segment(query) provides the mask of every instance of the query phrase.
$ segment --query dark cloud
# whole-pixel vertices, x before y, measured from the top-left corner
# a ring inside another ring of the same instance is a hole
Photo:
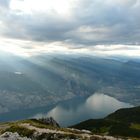
[[[63,16],[57,13],[45,12],[35,12],[31,14],[22,13],[21,11],[16,11],[8,9],[9,5],[9,0],[0,0],[0,10],[4,12],[0,12],[0,24],[1,36],[5,36],[11,38],[15,38],[35,41],[48,42],[53,42],[58,41],[65,42],[73,44],[78,44],[78,45],[82,44],[86,45],[105,44],[140,44],[140,39],[139,41],[140,33],[140,0],[103,0],[105,1],[99,0],[77,0],[73,5],[70,10],[71,15],[68,18],[67,15]],[[5,11],[4,8],[8,8]]]

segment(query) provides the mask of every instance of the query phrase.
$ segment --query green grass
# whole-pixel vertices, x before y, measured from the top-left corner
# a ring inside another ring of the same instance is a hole
[[[74,139],[85,140],[79,135],[77,135],[81,133],[80,132],[75,130],[71,130],[66,128],[52,127],[54,126],[47,125],[42,122],[38,121],[40,120],[32,119],[28,119],[30,120],[23,120],[10,123],[8,123],[0,124],[1,127],[1,125],[5,126],[9,126],[3,130],[2,131],[1,133],[8,132],[17,132],[20,136],[25,137],[34,138],[34,136],[35,130],[31,130],[21,125],[26,123],[31,125],[32,126],[39,128],[47,129],[58,130],[65,132],[66,132],[66,134],[62,134],[48,133],[50,134],[46,133],[43,133],[35,137],[36,140],[42,140],[43,138],[51,140],[69,139]]]
[[[131,124],[130,128],[138,130],[140,130],[140,124]]]
[[[66,128],[62,128],[56,127],[49,125],[47,125],[40,121],[36,119],[31,119],[27,120],[23,120],[16,123],[20,124],[27,123],[35,127],[40,128],[49,129],[63,131],[68,133],[72,133],[81,134],[81,132],[75,130],[71,130]]]
[[[102,120],[91,120],[86,124],[82,123],[78,125],[74,126],[75,128],[80,129],[87,129],[91,131],[95,134],[106,135],[118,136],[131,137],[136,137],[140,138],[140,129],[138,129],[139,127],[138,123],[137,125],[133,125],[133,128],[131,125],[119,122],[110,121]]]
[[[115,136],[136,138],[140,139],[140,107],[133,107],[135,108],[121,109],[111,114],[105,118],[103,119],[93,119],[82,122],[74,126],[71,126],[71,127],[79,129],[86,129],[91,131],[95,134],[105,134]]]
[[[20,124],[25,123],[29,123],[29,124],[38,128],[42,128],[51,129],[60,129],[58,127],[50,126],[52,125],[47,125],[44,123],[36,119],[30,119],[28,120],[23,120],[18,122],[19,124],[22,123]]]

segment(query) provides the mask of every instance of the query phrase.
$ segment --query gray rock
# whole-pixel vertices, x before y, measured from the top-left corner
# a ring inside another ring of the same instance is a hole
[[[5,132],[4,134],[0,135],[0,140],[30,140],[32,139],[25,137],[21,137],[16,131],[15,133],[9,132]]]
[[[43,118],[39,119],[39,121],[44,123],[45,124],[50,125],[54,127],[60,127],[60,125],[51,117],[47,117],[49,118]]]

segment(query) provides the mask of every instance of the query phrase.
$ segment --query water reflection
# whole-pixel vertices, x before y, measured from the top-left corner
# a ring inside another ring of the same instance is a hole
[[[93,95],[86,99],[77,99],[62,103],[63,104],[58,105],[47,113],[48,114],[38,114],[34,116],[37,117],[42,117],[51,116],[56,120],[57,120],[60,125],[65,126],[71,125],[87,119],[94,118],[100,118],[104,117],[110,113],[113,112],[118,109],[123,108],[131,107],[133,106],[127,103],[121,102],[112,97],[102,94],[97,94],[97,93]]]

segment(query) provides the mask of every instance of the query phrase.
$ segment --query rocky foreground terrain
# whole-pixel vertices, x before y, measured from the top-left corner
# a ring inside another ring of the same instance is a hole
[[[60,127],[60,126],[51,116],[50,118],[32,119],[16,121],[14,122],[0,123],[0,140],[140,140],[140,106],[136,107],[128,108],[118,110],[113,113],[102,119],[91,119],[72,126],[67,128]]]
[[[20,121],[14,122],[4,123],[0,124],[0,131],[1,135],[0,136],[0,140],[124,140],[121,138],[117,138],[109,136],[106,136],[94,135],[91,131],[74,129],[75,128],[61,128],[57,122],[52,118],[49,118],[45,119],[38,119],[40,120],[33,119]]]

